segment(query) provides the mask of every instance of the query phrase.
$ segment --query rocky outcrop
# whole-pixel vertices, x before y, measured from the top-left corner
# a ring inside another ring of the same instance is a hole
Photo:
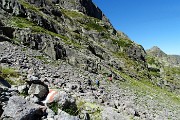
[[[146,54],[145,50],[141,47],[143,46],[137,46],[139,45],[135,46],[129,46],[126,51],[126,52],[128,55],[130,57],[136,60],[145,62],[145,56]]]
[[[93,4],[92,0],[72,0],[74,1],[70,0],[53,0],[52,3],[56,5],[58,5],[63,8],[65,9],[72,10],[76,10],[85,14],[89,16],[97,18],[101,20],[108,21],[104,14],[102,12],[98,7]],[[44,0],[39,0],[41,1],[35,0],[26,0],[30,3],[35,5],[39,7],[42,7],[50,5],[49,2],[50,1]]]

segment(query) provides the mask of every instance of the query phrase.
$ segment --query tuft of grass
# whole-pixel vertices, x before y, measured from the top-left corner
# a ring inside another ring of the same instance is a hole
[[[12,77],[17,77],[15,78],[19,77],[19,73],[14,70],[15,69],[7,68],[1,68],[1,73],[2,71],[1,76],[1,77],[5,78]]]
[[[1,77],[6,80],[9,84],[14,85],[21,85],[25,83],[25,81],[23,80],[11,80],[14,79],[19,78],[20,74],[14,69],[10,68],[6,68],[0,67],[0,73],[1,71],[0,77]]]

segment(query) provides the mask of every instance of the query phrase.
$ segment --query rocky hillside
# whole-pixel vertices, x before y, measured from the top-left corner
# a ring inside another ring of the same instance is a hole
[[[180,56],[178,55],[168,55],[161,50],[161,49],[156,46],[152,47],[151,49],[147,50],[146,51],[148,55],[158,58],[159,61],[164,64],[164,66],[179,67],[180,67]]]
[[[175,92],[179,94],[180,93],[179,89],[180,91],[180,56],[176,55],[168,55],[161,50],[161,49],[156,46],[146,51],[147,53],[147,58],[148,66],[150,70],[150,75],[151,73],[153,80],[154,78],[156,85],[157,83],[160,87],[164,87],[170,90],[171,91]]]
[[[115,30],[107,18],[97,6],[95,6],[91,0],[1,0],[0,5],[0,81],[1,85],[0,90],[0,114],[2,120],[8,119],[47,120],[76,120],[80,119],[89,120],[119,120],[120,117],[122,120],[133,119],[179,119],[180,103],[180,98],[174,93],[167,91],[167,88],[161,88],[156,86],[160,78],[155,75],[160,72],[161,64],[157,61],[157,66],[153,67],[149,66],[149,61],[151,57],[147,57],[146,53],[142,46],[133,42],[122,32]],[[50,94],[54,96],[47,104],[43,104],[43,100],[47,99]],[[99,80],[100,86],[96,86],[96,80]],[[112,81],[108,80],[112,75]],[[57,92],[51,93],[52,89]]]

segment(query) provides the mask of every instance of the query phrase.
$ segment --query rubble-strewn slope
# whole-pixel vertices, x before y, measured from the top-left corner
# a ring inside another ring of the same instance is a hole
[[[130,119],[178,119],[180,100],[178,96],[152,84],[156,78],[152,73],[152,69],[148,65],[146,57],[146,53],[142,46],[133,42],[123,33],[115,30],[109,21],[99,8],[94,5],[91,0],[3,0],[0,3],[0,61],[1,65],[0,74],[1,85],[0,94],[0,109],[1,119],[11,118],[12,119],[42,119],[46,120],[53,119],[66,119],[70,120],[83,119],[87,120],[92,119],[96,120],[100,119],[119,120],[120,118],[125,120]],[[42,102],[50,91],[50,89],[58,90],[61,97],[57,100],[51,98],[52,103],[48,105],[47,110]],[[18,102],[9,112],[8,109],[14,104],[14,100]],[[109,74],[112,74],[113,80],[109,81]],[[100,83],[100,88],[96,84],[97,79]],[[15,111],[19,114],[14,115]],[[18,111],[18,106],[21,106]]]

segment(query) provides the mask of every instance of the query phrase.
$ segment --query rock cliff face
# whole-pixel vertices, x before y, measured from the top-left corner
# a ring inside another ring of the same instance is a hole
[[[0,3],[0,68],[0,81],[1,85],[0,94],[0,112],[2,119],[10,118],[17,119],[12,113],[17,111],[13,108],[10,113],[8,110],[15,100],[20,102],[15,106],[19,108],[19,104],[23,104],[22,113],[17,114],[23,118],[33,118],[49,120],[50,119],[58,119],[62,118],[71,120],[80,119],[88,120],[91,119],[109,119],[109,120],[122,118],[123,119],[152,119],[158,119],[162,117],[166,119],[170,117],[173,119],[178,118],[179,102],[177,105],[175,99],[180,100],[175,94],[167,92],[169,96],[166,96],[166,88],[162,90],[153,86],[160,82],[158,80],[163,77],[160,77],[158,75],[162,66],[158,60],[150,66],[151,57],[147,57],[146,52],[142,46],[133,42],[122,32],[115,30],[109,21],[99,8],[93,4],[92,0],[1,0]],[[61,90],[65,97],[60,101],[53,101],[46,109],[42,106],[42,101],[47,95],[50,88]],[[167,107],[167,110],[162,109],[173,116],[166,116],[165,113],[157,110]],[[158,98],[154,102],[152,99],[162,95],[167,101],[161,102],[162,98]],[[96,86],[96,80],[100,81],[100,87]],[[33,105],[27,109],[25,104]],[[169,106],[164,102],[173,103]],[[67,104],[62,107],[62,101]],[[112,76],[112,81],[109,81],[110,76]],[[154,87],[157,91],[150,89]],[[171,73],[169,76],[175,75]],[[38,107],[32,107],[38,105]],[[72,97],[75,99],[70,99]]]

